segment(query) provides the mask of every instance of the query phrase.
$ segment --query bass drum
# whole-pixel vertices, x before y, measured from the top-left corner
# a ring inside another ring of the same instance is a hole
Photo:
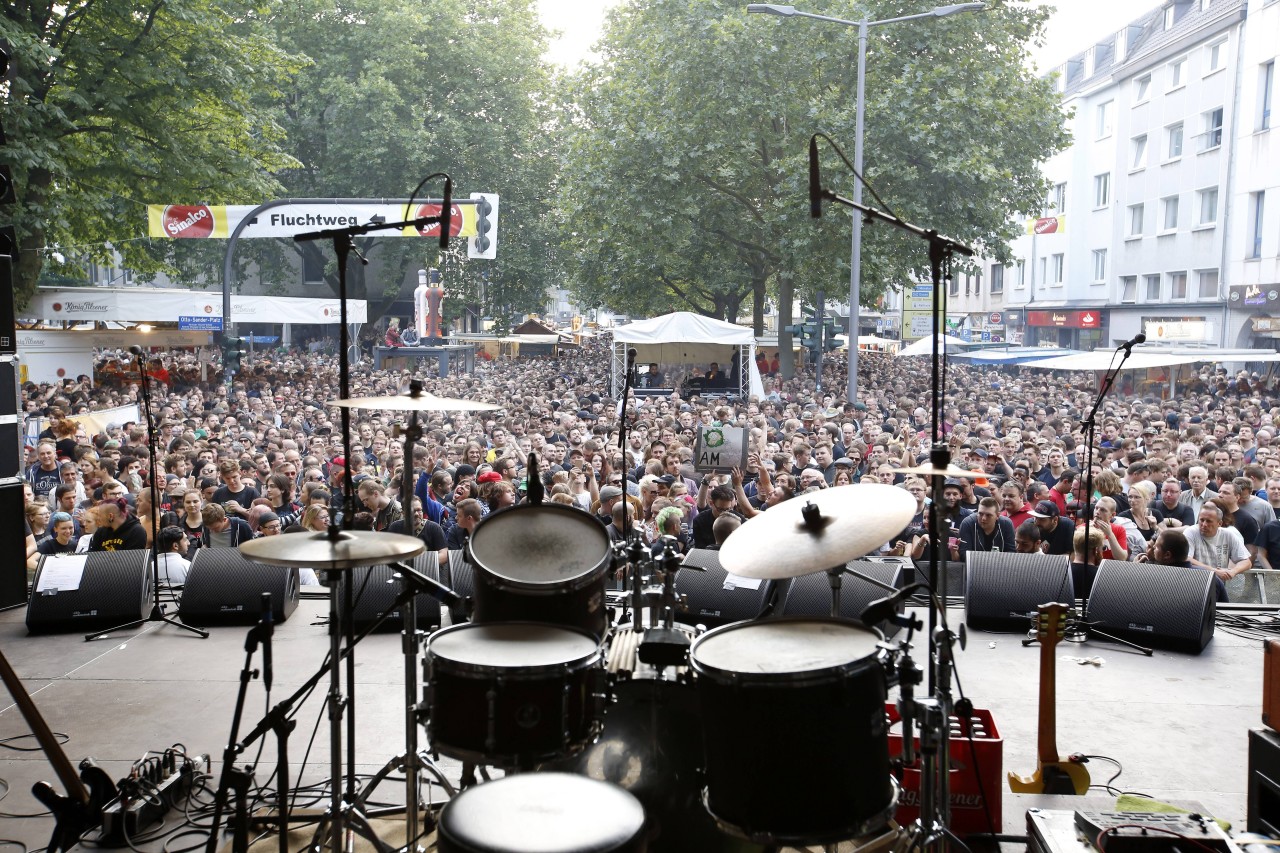
[[[762,853],[766,848],[721,832],[702,803],[703,728],[696,691],[687,681],[655,680],[651,669],[635,659],[640,636],[627,627],[612,634],[608,671],[618,677],[612,688],[613,702],[606,706],[601,734],[596,741],[574,757],[542,765],[539,769],[571,772],[618,785],[639,799],[651,824],[649,850],[653,853]]]
[[[576,508],[555,504],[513,506],[489,515],[477,525],[468,543],[467,554],[474,571],[474,595],[472,622],[534,621],[581,629],[602,640],[609,624],[605,601],[605,583],[613,559],[607,530],[593,516]]]

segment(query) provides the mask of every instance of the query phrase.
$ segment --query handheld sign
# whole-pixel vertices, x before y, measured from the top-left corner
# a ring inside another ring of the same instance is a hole
[[[746,427],[713,427],[700,426],[695,442],[695,471],[728,471],[735,467],[746,468],[748,456],[748,431]]]

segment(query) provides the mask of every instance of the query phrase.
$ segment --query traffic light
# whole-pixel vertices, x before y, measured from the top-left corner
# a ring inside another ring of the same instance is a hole
[[[498,194],[480,193],[472,193],[470,197],[476,201],[476,235],[468,240],[468,258],[496,259],[497,229],[499,198]]]
[[[838,327],[834,321],[829,321],[824,328],[822,349],[825,353],[839,349],[843,345],[844,341],[838,336],[843,334],[843,330]]]
[[[238,373],[241,369],[241,364],[243,348],[241,340],[237,337],[223,335],[222,344],[222,350],[224,373],[231,374]]]

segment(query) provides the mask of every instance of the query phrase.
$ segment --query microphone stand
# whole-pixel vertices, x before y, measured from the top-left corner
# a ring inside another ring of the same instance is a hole
[[[632,573],[630,578],[632,585],[631,608],[633,612],[633,628],[638,631],[641,626],[641,616],[643,608],[643,583],[640,574],[640,561],[643,555],[643,549],[639,547],[638,536],[631,523],[631,513],[628,498],[627,484],[630,467],[627,461],[627,402],[636,378],[635,361],[636,353],[634,349],[629,349],[620,404],[619,433],[619,447],[623,455],[623,479],[621,499],[623,503],[622,540],[625,544],[623,553],[631,564]]]
[[[919,710],[922,748],[921,806],[915,829],[921,835],[913,842],[922,848],[939,842],[945,848],[949,824],[950,758],[951,670],[954,664],[952,649],[956,636],[948,627],[941,609],[947,594],[947,577],[939,557],[943,535],[943,475],[935,474],[930,477],[932,500],[929,517],[931,543],[929,563],[935,595],[930,598],[929,619],[929,661],[928,676],[929,698],[915,703]],[[942,404],[945,393],[940,374],[944,359],[939,340],[945,315],[944,278],[951,275],[951,260],[955,254],[975,255],[971,248],[932,229],[927,230],[857,201],[845,198],[826,188],[811,188],[811,205],[827,199],[861,213],[867,221],[882,221],[927,241],[933,291],[931,382],[931,434],[930,466],[937,471],[946,471],[952,458],[942,430]],[[855,171],[855,177],[862,182],[862,176]]]
[[[86,641],[98,639],[118,631],[129,630],[149,622],[162,622],[208,639],[209,632],[184,624],[176,619],[166,616],[160,600],[160,584],[157,547],[160,532],[157,528],[153,533],[153,542],[149,552],[150,574],[153,597],[152,608],[147,617],[85,636]],[[159,497],[156,462],[158,454],[156,448],[157,437],[152,412],[150,388],[144,360],[144,351],[138,346],[136,354],[139,371],[139,390],[142,415],[146,422],[147,449],[149,457],[149,488],[151,496],[151,509],[154,520],[159,507]]]

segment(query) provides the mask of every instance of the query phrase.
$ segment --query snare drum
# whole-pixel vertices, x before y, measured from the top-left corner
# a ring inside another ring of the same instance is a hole
[[[556,504],[514,506],[489,515],[477,525],[467,545],[468,558],[475,570],[473,622],[534,621],[580,628],[602,639],[608,626],[604,592],[612,557],[607,529],[591,515],[575,508]]]
[[[595,638],[581,630],[527,622],[458,625],[438,632],[429,639],[425,660],[424,705],[428,737],[433,749],[462,761],[505,767],[526,767],[541,761],[573,754],[584,747],[598,732],[603,698],[602,652]]]
[[[887,688],[879,633],[849,621],[809,618],[734,623],[704,634],[693,643],[691,655],[704,725],[707,808],[725,830],[760,843],[794,845],[824,844],[869,834],[884,827],[893,814],[897,794],[890,774],[885,707]]]
[[[644,810],[637,798],[617,786],[575,775],[560,773],[534,773],[510,776],[469,788],[444,805],[439,824],[438,846],[441,853],[643,853],[647,849]]]

